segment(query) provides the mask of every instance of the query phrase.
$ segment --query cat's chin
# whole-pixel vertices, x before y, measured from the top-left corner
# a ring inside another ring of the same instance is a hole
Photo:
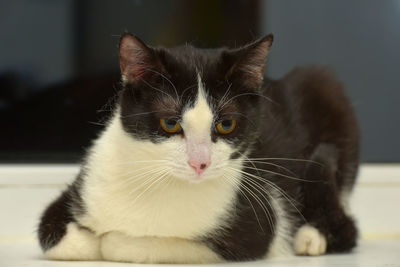
[[[192,178],[188,179],[189,184],[190,183],[197,184],[203,182],[207,180],[210,180],[206,178],[201,176],[195,176]]]
[[[193,175],[176,175],[174,178],[178,180],[183,181],[187,183],[193,184],[197,184],[213,180],[217,179],[217,177],[215,176],[205,174],[197,175],[195,174],[191,174]]]

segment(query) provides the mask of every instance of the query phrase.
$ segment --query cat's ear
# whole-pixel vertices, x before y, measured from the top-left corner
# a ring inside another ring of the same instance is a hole
[[[154,51],[138,38],[130,33],[125,33],[120,37],[119,48],[120,66],[122,77],[123,83],[129,83],[134,84],[142,80],[146,80],[162,69],[161,64]]]
[[[264,69],[267,57],[271,46],[273,41],[273,36],[274,35],[270,34],[258,40],[239,49],[233,50],[229,53],[231,58],[231,66],[226,75],[226,78],[229,80],[236,77],[246,84],[251,87],[256,87],[262,84],[264,73]]]

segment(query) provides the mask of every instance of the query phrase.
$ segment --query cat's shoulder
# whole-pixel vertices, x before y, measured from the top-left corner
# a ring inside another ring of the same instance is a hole
[[[288,90],[302,94],[302,95],[310,93],[324,93],[328,95],[332,93],[336,93],[339,91],[343,91],[343,85],[334,72],[331,68],[325,66],[311,65],[310,66],[298,67],[295,68],[285,75],[281,80],[285,85]]]

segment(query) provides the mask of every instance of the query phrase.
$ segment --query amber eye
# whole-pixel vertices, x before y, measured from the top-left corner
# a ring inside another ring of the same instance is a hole
[[[224,120],[220,122],[219,122],[216,127],[219,133],[222,134],[227,134],[232,133],[236,126],[236,120]]]
[[[168,133],[177,133],[181,128],[180,124],[174,119],[160,119],[160,124],[163,130]]]

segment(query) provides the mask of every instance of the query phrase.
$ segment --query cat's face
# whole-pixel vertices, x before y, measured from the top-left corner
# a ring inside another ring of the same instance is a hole
[[[272,40],[271,35],[241,49],[231,50],[225,49],[203,50],[188,46],[171,49],[153,49],[148,47],[132,35],[126,34],[121,38],[120,47],[121,68],[125,87],[121,94],[120,99],[121,121],[124,128],[140,146],[141,153],[148,150],[149,158],[153,159],[154,168],[161,165],[169,174],[181,179],[196,182],[228,175],[241,164],[240,160],[251,147],[258,136],[258,123],[260,103],[265,104],[260,98],[260,87],[262,83],[264,63]]]

